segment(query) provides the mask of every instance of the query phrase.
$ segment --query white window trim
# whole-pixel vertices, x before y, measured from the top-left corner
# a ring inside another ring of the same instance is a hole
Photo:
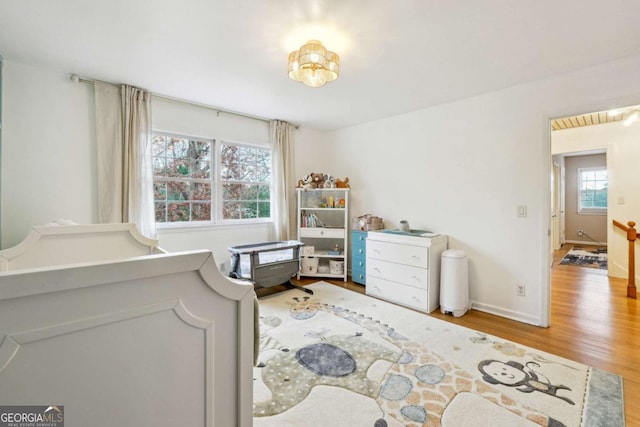
[[[609,202],[607,199],[607,207],[586,208],[582,208],[581,198],[581,194],[582,172],[589,171],[596,171],[607,170],[606,166],[595,166],[591,167],[587,167],[579,168],[577,170],[576,198],[577,196],[577,215],[607,215]]]
[[[245,227],[248,225],[254,225],[268,224],[273,222],[272,218],[222,219],[222,181],[220,177],[221,165],[220,144],[227,144],[271,150],[269,145],[255,143],[235,141],[227,139],[221,139],[208,137],[196,136],[184,133],[171,132],[160,130],[152,130],[152,134],[162,135],[180,138],[190,138],[195,140],[208,141],[213,144],[212,155],[215,150],[215,158],[211,159],[213,164],[215,164],[215,172],[212,176],[211,180],[212,186],[212,220],[208,221],[159,222],[155,222],[156,228],[164,230],[198,228]],[[273,170],[272,172],[272,178],[269,184],[271,189],[273,188]],[[269,203],[273,203],[272,199]]]

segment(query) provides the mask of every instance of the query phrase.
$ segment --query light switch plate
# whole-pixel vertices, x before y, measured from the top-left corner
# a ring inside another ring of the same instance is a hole
[[[526,217],[527,215],[527,206],[525,205],[518,205],[517,210],[517,216],[520,217]]]

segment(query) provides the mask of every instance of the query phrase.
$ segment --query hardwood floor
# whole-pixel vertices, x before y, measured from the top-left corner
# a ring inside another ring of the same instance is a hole
[[[477,330],[586,364],[603,370],[621,375],[624,380],[625,417],[627,426],[640,426],[640,339],[639,302],[626,297],[626,280],[607,277],[606,270],[559,265],[558,262],[571,246],[566,244],[561,251],[556,252],[552,272],[551,303],[551,324],[549,328],[541,328],[473,310],[458,318],[435,311],[429,315],[443,320]],[[335,285],[364,294],[364,287],[352,282],[324,280]],[[281,290],[280,286],[257,291],[259,296]],[[293,282],[302,285],[317,281],[307,279]]]

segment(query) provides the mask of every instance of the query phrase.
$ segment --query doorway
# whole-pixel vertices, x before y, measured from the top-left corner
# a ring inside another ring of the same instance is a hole
[[[640,197],[635,196],[631,182],[636,182],[633,173],[640,159],[640,149],[637,143],[640,138],[640,123],[624,125],[639,109],[638,105],[612,110],[550,120],[551,127],[550,192],[549,248],[551,253],[551,269],[559,260],[553,260],[553,255],[558,255],[558,249],[577,244],[592,246],[599,244],[608,247],[608,260],[607,269],[601,274],[624,278],[627,273],[624,235],[619,237],[611,225],[613,218],[627,222],[627,217],[637,211],[640,204]],[[568,189],[578,178],[579,170],[596,167],[604,170],[610,178],[612,170],[616,179],[607,179],[606,192],[606,210],[591,212],[580,205],[579,194]],[[585,162],[600,158],[596,164]],[[553,275],[550,275],[550,286],[553,286]],[[599,228],[593,224],[598,221],[602,222]],[[623,261],[611,264],[612,259]],[[575,221],[570,216],[578,217],[579,221]]]
[[[607,149],[598,149],[586,152],[582,151],[557,154],[554,163],[554,173],[562,174],[563,188],[558,194],[558,222],[560,222],[560,211],[564,214],[563,222],[558,228],[554,241],[558,242],[554,249],[559,249],[560,244],[567,242],[578,245],[591,245],[606,246],[608,228],[607,218],[609,203],[609,186],[607,158]],[[560,235],[560,229],[564,229],[564,236]],[[588,131],[582,135],[589,135]]]

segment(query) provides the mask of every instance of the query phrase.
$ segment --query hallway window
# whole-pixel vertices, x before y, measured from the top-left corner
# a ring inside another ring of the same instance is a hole
[[[578,199],[579,213],[598,213],[602,214],[606,213],[608,192],[608,177],[606,167],[592,167],[588,168],[578,168]]]

